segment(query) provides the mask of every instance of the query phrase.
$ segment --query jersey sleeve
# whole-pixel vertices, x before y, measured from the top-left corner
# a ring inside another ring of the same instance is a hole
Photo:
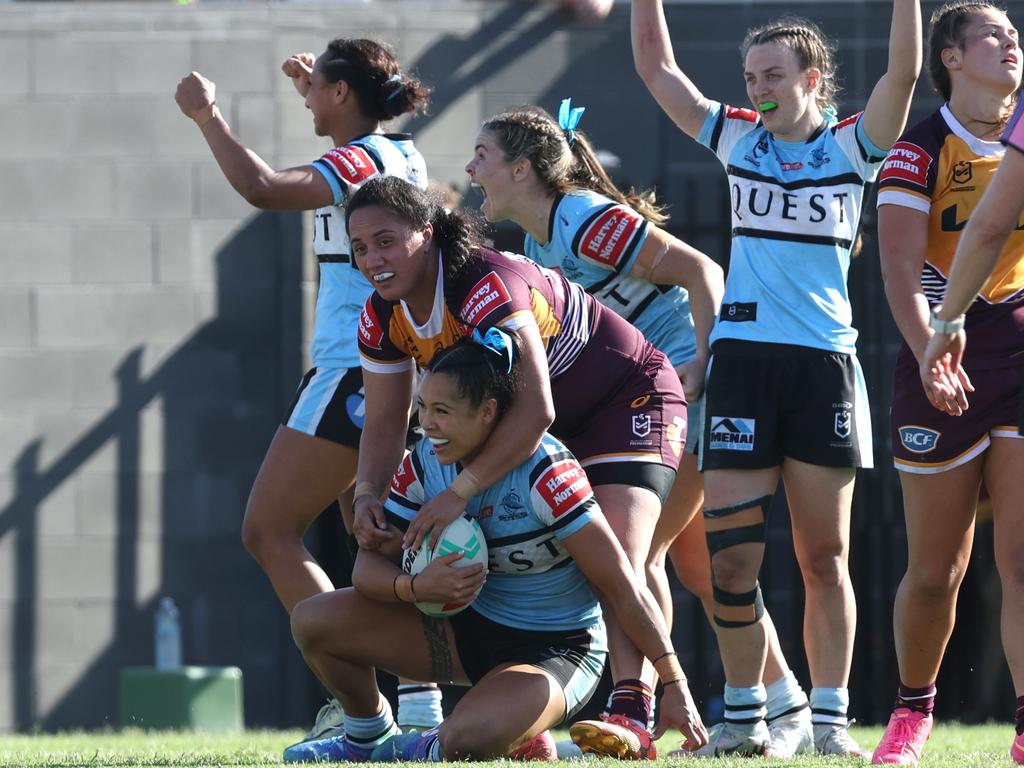
[[[1011,118],[1007,128],[1000,140],[1005,146],[1013,148],[1020,152],[1024,152],[1024,100],[1020,100]]]
[[[752,131],[761,123],[757,114],[754,110],[732,107],[712,100],[707,117],[697,138],[699,143],[707,147],[716,154],[723,166],[728,165],[730,156],[735,145],[743,136]]]
[[[850,116],[834,125],[830,129],[833,133],[839,146],[843,153],[851,163],[858,174],[866,181],[873,181],[877,176],[882,163],[886,158],[887,154],[886,150],[878,147],[868,136],[864,127],[863,111]]]
[[[374,293],[367,299],[360,317],[358,331],[358,344],[361,363],[363,369],[372,373],[392,374],[413,370],[413,360],[409,351],[402,348],[392,339],[390,332],[390,320],[395,306],[380,298],[378,294]]]
[[[484,328],[499,326],[514,330],[538,324],[533,312],[530,272],[537,273],[542,268],[523,256],[491,253],[500,258],[481,257],[465,270],[465,274],[460,280],[463,297],[459,312],[461,322],[472,328]]]
[[[571,244],[571,252],[583,261],[598,268],[620,274],[629,273],[649,232],[649,223],[638,213],[628,206],[611,201],[599,202],[567,198],[562,205],[570,209],[563,217],[562,212],[556,217],[556,226],[560,228],[562,237]]]
[[[929,136],[925,123],[921,123],[906,131],[890,150],[882,167],[879,179],[877,205],[897,205],[910,208],[928,214],[931,209],[931,203],[936,181],[939,150]]]
[[[588,479],[582,467],[571,453],[561,446],[554,446],[544,441],[533,457],[534,461],[529,477],[532,508],[539,520],[551,528],[557,538],[564,539],[577,532],[593,520],[594,516],[600,513]]]
[[[417,448],[407,454],[393,476],[389,492],[384,507],[387,521],[404,531],[426,501],[426,495],[423,469]]]
[[[351,144],[333,148],[311,164],[324,178],[332,190],[334,205],[340,205],[367,181],[383,173],[383,163],[368,147],[355,144]]]

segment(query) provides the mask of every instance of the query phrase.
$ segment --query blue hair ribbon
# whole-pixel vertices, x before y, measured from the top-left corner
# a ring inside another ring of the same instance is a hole
[[[484,334],[474,327],[471,339],[485,348],[501,357],[505,363],[505,373],[511,373],[513,365],[513,352],[514,348],[511,337],[503,331],[496,327],[489,327]]]
[[[566,98],[561,101],[558,116],[558,122],[560,127],[566,134],[567,140],[571,148],[575,140],[575,130],[579,123],[585,111],[585,107],[572,108],[571,103],[571,98]]]
[[[388,96],[386,96],[385,101],[390,101],[404,90],[405,86],[400,75],[396,73],[392,75],[384,81],[384,85],[397,84],[397,85]]]

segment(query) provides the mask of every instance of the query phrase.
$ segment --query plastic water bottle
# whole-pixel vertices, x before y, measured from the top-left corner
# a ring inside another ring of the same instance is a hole
[[[155,665],[157,669],[164,670],[179,669],[182,665],[181,638],[181,630],[179,610],[171,597],[164,597],[160,599],[155,618]]]

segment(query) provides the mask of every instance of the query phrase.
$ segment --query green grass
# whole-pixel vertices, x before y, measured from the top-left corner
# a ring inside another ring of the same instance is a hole
[[[0,736],[0,766],[76,768],[80,766],[189,766],[279,766],[282,748],[300,738],[300,731],[251,731],[242,735],[226,736],[170,732],[150,733],[134,731]],[[1007,755],[1013,730],[1009,725],[966,726],[947,724],[936,726],[921,764],[925,768],[985,768],[1014,765]],[[809,768],[858,765],[849,759],[808,757],[787,761],[776,760],[756,761],[740,758],[724,758],[698,763],[717,767],[763,765],[789,765]],[[865,747],[874,746],[881,734],[881,728],[854,727],[853,733]],[[591,761],[563,762],[564,768],[623,766],[620,762],[611,760]],[[678,768],[680,761],[661,759],[651,768]],[[664,752],[675,747],[675,740],[668,736],[658,743]]]

